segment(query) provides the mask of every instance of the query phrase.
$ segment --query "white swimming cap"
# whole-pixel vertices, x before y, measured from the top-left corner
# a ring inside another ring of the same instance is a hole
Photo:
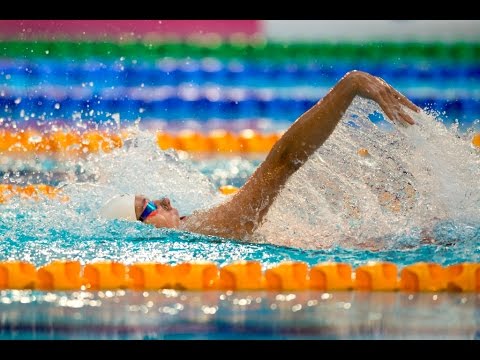
[[[110,219],[121,219],[133,221],[137,221],[135,209],[135,194],[123,194],[115,196],[106,202],[100,211],[100,215],[105,218]]]

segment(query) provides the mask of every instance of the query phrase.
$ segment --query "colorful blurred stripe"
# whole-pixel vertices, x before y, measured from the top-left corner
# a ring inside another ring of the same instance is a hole
[[[127,35],[134,38],[149,35],[165,35],[188,36],[194,34],[205,34],[212,33],[227,36],[237,33],[252,35],[260,31],[261,25],[258,20],[0,20],[0,35],[4,38],[37,38],[57,36],[64,36],[70,38],[107,38]]]
[[[88,38],[76,40],[71,36],[56,40],[51,38],[37,39],[8,39],[0,42],[0,127],[27,128],[44,128],[46,124],[61,122],[97,126],[141,121],[150,128],[216,128],[240,130],[244,123],[250,128],[276,131],[295,119],[323,96],[345,73],[354,69],[363,70],[383,78],[420,106],[443,113],[448,123],[457,120],[467,127],[478,123],[480,112],[480,42],[360,42],[276,41],[256,38],[239,37],[221,38],[217,36],[197,37],[117,40]],[[233,32],[235,26],[225,26]],[[179,26],[183,21],[178,20],[175,26]],[[230,25],[236,22],[227,20]],[[223,22],[211,20],[216,24]]]

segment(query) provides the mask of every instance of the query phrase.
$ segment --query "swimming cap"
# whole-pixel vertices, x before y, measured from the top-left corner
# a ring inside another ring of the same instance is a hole
[[[106,202],[100,210],[100,215],[105,218],[110,219],[120,219],[133,221],[137,221],[135,209],[135,194],[123,194],[115,196]]]

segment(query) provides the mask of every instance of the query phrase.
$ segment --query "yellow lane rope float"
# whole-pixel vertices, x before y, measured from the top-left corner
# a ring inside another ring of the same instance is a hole
[[[310,266],[304,262],[290,261],[282,262],[263,271],[261,262],[255,261],[239,261],[219,267],[214,262],[187,262],[174,265],[159,263],[136,263],[128,265],[113,261],[92,262],[83,265],[78,261],[56,260],[37,268],[29,262],[17,261],[0,262],[0,289],[25,289],[49,291],[77,290],[117,290],[122,289],[139,291],[167,289],[201,291],[216,290],[245,290],[298,291],[307,290],[330,291],[349,291],[460,292],[480,292],[480,263],[461,263],[443,267],[437,263],[420,262],[405,266],[399,271],[394,263],[386,262],[370,262],[353,269],[351,265],[344,263],[327,262]]]

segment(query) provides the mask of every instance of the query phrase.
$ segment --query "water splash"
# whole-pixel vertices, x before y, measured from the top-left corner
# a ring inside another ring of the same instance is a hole
[[[381,113],[380,107],[372,102],[357,97],[332,135],[304,166],[291,177],[271,208],[263,224],[252,240],[287,246],[301,247],[309,249],[334,246],[361,246],[375,249],[403,246],[417,246],[422,242],[443,241],[436,228],[447,221],[459,228],[478,228],[480,223],[480,157],[477,151],[470,146],[469,139],[458,132],[454,127],[448,128],[433,114],[412,114],[417,126],[405,126],[384,121],[371,122],[370,117],[374,112]],[[358,154],[360,148],[366,148],[370,155],[365,157]]]
[[[179,231],[154,228],[143,224],[98,218],[98,208],[110,197],[120,192],[141,193],[153,197],[168,196],[183,215],[197,209],[213,206],[224,199],[217,191],[215,182],[236,170],[242,179],[256,167],[238,164],[224,167],[221,174],[213,175],[212,169],[184,158],[182,153],[158,150],[154,135],[146,131],[135,131],[123,148],[104,154],[93,154],[62,169],[67,173],[61,184],[63,191],[71,200],[63,204],[56,200],[33,201],[24,199],[1,205],[0,228],[0,260],[25,260],[40,265],[54,259],[77,259],[85,262],[100,259],[110,259],[124,262],[153,261],[174,263],[192,260],[208,260],[223,264],[240,259],[259,260],[267,266],[285,260],[299,260],[313,264],[320,261],[346,261],[355,265],[370,259],[393,261],[400,265],[420,261],[435,261],[445,264],[461,261],[478,261],[480,252],[480,155],[470,146],[469,137],[458,132],[456,128],[448,128],[433,114],[414,115],[417,126],[404,127],[385,121],[371,122],[370,117],[380,109],[368,100],[356,99],[331,137],[287,183],[252,240],[259,243],[243,243]],[[358,156],[358,148],[367,148],[370,156]]]
[[[142,194],[155,199],[165,196],[169,197],[182,214],[188,214],[199,208],[211,206],[222,199],[213,184],[205,175],[194,169],[191,163],[182,160],[181,156],[173,150],[161,151],[156,144],[154,132],[135,131],[125,142],[124,146],[111,153],[92,154],[81,165],[80,173],[82,178],[87,180],[86,184],[70,183],[65,184],[65,190],[76,199],[81,199],[86,207],[98,207],[115,194],[124,193]],[[91,194],[85,198],[84,186],[89,186]]]
[[[66,174],[59,186],[63,194],[69,198],[68,202],[45,198],[38,201],[16,197],[13,201],[0,205],[1,210],[0,223],[0,248],[4,259],[33,261],[42,263],[55,259],[104,259],[117,256],[124,260],[132,257],[129,243],[136,242],[156,242],[172,238],[170,231],[147,226],[141,223],[102,219],[99,214],[98,210],[106,200],[119,193],[141,193],[153,198],[168,196],[182,214],[189,214],[196,208],[213,205],[223,199],[211,181],[199,171],[195,170],[189,162],[181,161],[179,154],[173,151],[161,151],[156,144],[154,134],[146,132],[137,132],[131,139],[127,140],[125,146],[110,153],[92,154],[83,160],[71,161],[69,166],[64,168]]]

